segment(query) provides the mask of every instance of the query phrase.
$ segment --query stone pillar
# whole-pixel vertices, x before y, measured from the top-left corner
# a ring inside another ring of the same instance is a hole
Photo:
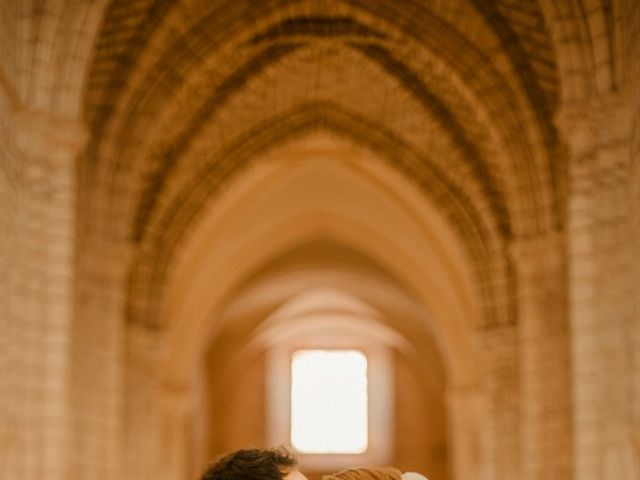
[[[519,436],[521,403],[519,388],[519,343],[517,325],[503,324],[482,329],[479,333],[485,360],[485,398],[486,414],[480,419],[482,444],[482,468],[478,477],[460,477],[463,478],[478,478],[484,480],[508,480],[520,478],[521,449]]]
[[[129,255],[128,247],[106,238],[97,239],[94,231],[90,230],[79,242],[76,269],[75,321],[73,326],[72,367],[72,397],[74,441],[72,445],[72,470],[69,475],[68,480],[91,478],[97,480],[108,480],[122,477],[124,401],[125,341],[124,331],[126,275]]]
[[[17,212],[13,266],[11,270],[13,299],[8,312],[11,322],[7,347],[11,368],[10,389],[1,393],[12,396],[16,437],[12,441],[12,454],[6,478],[66,480],[68,476],[68,457],[70,441],[70,412],[69,408],[73,311],[76,177],[75,160],[86,139],[86,133],[82,126],[64,119],[54,118],[43,112],[20,110],[13,114],[16,154],[20,160],[20,168],[15,171],[16,208]]]
[[[15,357],[17,350],[15,345],[16,323],[13,315],[16,298],[17,270],[19,266],[17,260],[18,244],[21,236],[17,229],[18,225],[18,200],[19,193],[16,177],[20,163],[15,151],[14,131],[15,127],[12,117],[12,103],[6,90],[0,82],[0,273],[0,346],[0,478],[15,478],[12,459],[16,456],[15,452],[20,428],[16,422],[16,414],[15,409],[18,405],[15,382],[20,378],[16,375]]]
[[[159,437],[158,466],[155,478],[166,480],[186,480],[194,477],[192,457],[193,452],[192,419],[193,406],[191,390],[185,386],[163,386],[159,396]]]
[[[568,237],[575,418],[575,438],[576,478],[583,480],[614,480],[640,477],[640,440],[637,433],[640,429],[640,320],[638,310],[640,291],[638,280],[639,263],[637,222],[639,205],[633,201],[637,178],[634,173],[638,160],[631,153],[632,119],[638,117],[639,109],[635,89],[627,93],[599,99],[572,111],[565,110],[559,120],[559,125],[571,149],[569,202],[568,211]]]
[[[162,441],[161,443],[160,415],[167,406],[166,402],[161,404],[161,392],[158,385],[159,355],[161,350],[162,332],[150,330],[144,326],[128,324],[126,336],[126,359],[124,393],[124,424],[123,429],[124,449],[122,478],[129,480],[148,478],[158,479],[169,478],[159,463]]]
[[[483,392],[479,386],[474,385],[450,389],[447,393],[447,411],[449,412],[448,433],[451,443],[453,455],[451,461],[452,479],[463,480],[469,478],[481,479],[486,477],[484,461],[486,457],[483,441],[484,423],[486,408],[486,404]]]
[[[551,478],[573,478],[571,404],[570,342],[567,306],[564,236],[559,233],[552,232],[531,238],[516,240],[513,250],[517,272],[519,313],[518,321],[520,352],[520,363],[521,423],[520,428],[522,454],[520,480],[545,480]]]

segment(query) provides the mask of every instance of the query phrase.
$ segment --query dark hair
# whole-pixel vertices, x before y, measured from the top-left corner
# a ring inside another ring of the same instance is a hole
[[[238,450],[219,459],[209,467],[200,480],[282,480],[289,471],[297,465],[297,458],[284,447],[273,449],[257,449],[257,448]]]

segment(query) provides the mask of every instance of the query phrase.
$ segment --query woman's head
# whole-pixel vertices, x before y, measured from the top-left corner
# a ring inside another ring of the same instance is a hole
[[[352,468],[330,475],[324,476],[322,480],[401,480],[402,474],[400,471],[392,467],[363,468]]]

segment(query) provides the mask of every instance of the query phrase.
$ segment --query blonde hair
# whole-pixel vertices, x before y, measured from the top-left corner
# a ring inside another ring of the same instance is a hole
[[[391,467],[385,467],[367,468],[361,467],[359,468],[352,468],[330,475],[323,476],[323,480],[401,480],[402,474],[398,469]]]

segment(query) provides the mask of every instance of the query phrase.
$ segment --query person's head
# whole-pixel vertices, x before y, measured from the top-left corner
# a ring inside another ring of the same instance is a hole
[[[254,448],[239,450],[219,459],[209,467],[200,480],[307,480],[297,469],[297,459],[293,454],[284,448],[270,449],[261,449]]]
[[[365,468],[350,468],[331,475],[324,476],[322,480],[402,480],[402,474],[398,469],[391,467]]]

